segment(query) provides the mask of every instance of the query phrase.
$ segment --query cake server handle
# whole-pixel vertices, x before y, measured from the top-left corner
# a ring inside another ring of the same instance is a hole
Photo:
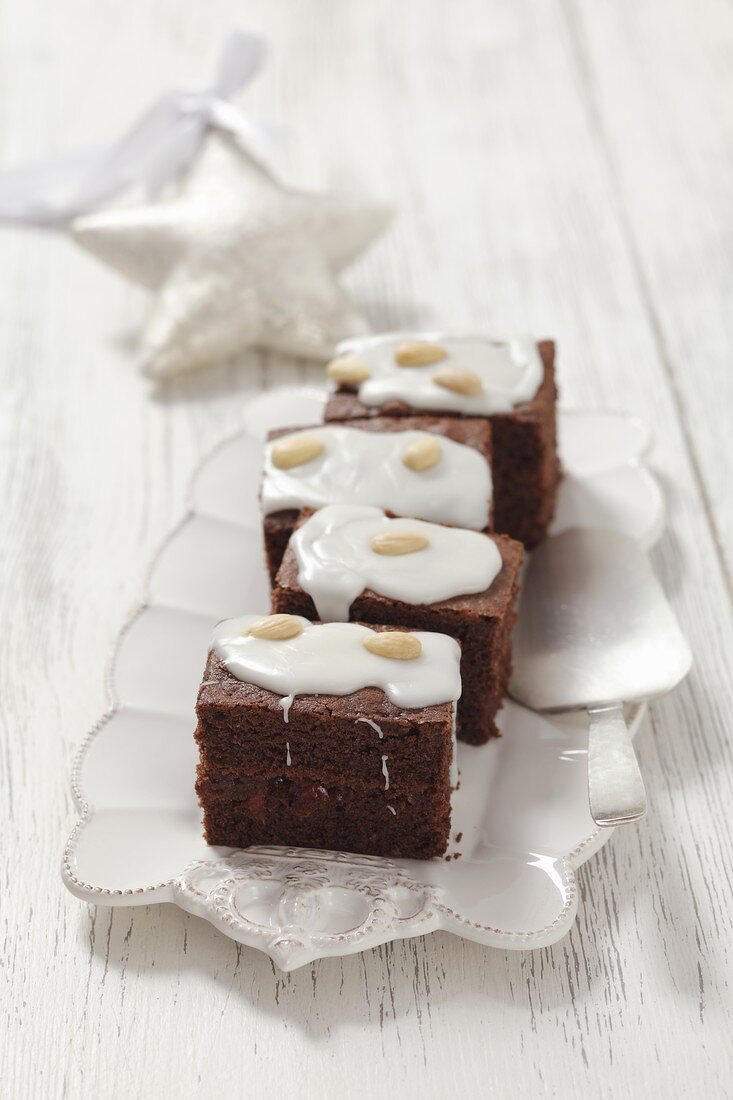
[[[607,706],[588,708],[589,723],[588,746],[588,785],[591,816],[597,825],[607,827],[630,823],[644,816],[647,807],[645,788],[628,729],[625,721],[621,703]]]

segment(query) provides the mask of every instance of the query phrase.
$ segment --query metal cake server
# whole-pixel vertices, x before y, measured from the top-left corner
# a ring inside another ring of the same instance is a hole
[[[623,714],[622,703],[644,701],[669,691],[688,673],[692,655],[648,560],[635,541],[614,531],[594,528],[576,528],[549,538],[528,557],[513,645],[515,667],[509,694],[532,709],[543,711],[586,709],[589,716],[588,777],[590,812],[598,826],[613,826],[635,821],[646,813],[646,797],[643,782]]]

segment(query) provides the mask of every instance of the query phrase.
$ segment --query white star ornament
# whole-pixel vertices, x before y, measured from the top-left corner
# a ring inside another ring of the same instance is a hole
[[[254,345],[305,358],[328,358],[340,339],[368,331],[364,319],[338,284],[336,275],[380,233],[391,216],[386,207],[296,191],[282,185],[229,138],[211,134],[175,198],[152,205],[104,211],[76,219],[71,229],[78,244],[123,274],[156,293],[142,339],[143,370],[156,379],[219,361]]]

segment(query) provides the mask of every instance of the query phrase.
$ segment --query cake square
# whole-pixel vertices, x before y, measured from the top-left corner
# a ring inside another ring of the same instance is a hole
[[[459,739],[478,745],[497,735],[496,718],[506,693],[511,672],[511,634],[516,618],[515,607],[524,552],[521,543],[512,539],[406,519],[390,519],[378,508],[332,505],[314,513],[304,511],[285,553],[272,590],[272,610],[314,619],[386,624],[395,627],[444,633],[457,639],[461,646],[462,693],[458,704],[457,731]]]
[[[317,509],[331,503],[362,503],[380,507],[391,514],[413,516],[436,522],[481,530],[491,530],[493,506],[491,427],[486,419],[421,416],[407,417],[376,417],[356,422],[271,431],[267,447],[261,497],[266,558],[272,584],[301,509]],[[278,457],[278,448],[286,447],[286,453]]]
[[[346,342],[339,347],[339,357],[328,367],[338,386],[325,407],[325,420],[330,423],[362,421],[366,418],[413,416],[422,411],[439,416],[487,416],[493,429],[494,529],[518,539],[529,549],[544,539],[553,517],[557,490],[561,474],[557,451],[556,420],[555,344],[552,340],[499,342],[478,338],[445,338],[435,334],[390,334]],[[413,362],[399,365],[400,348],[411,349]]]
[[[383,631],[358,624],[313,624],[291,616],[247,617],[218,624],[198,698],[196,738],[200,753],[196,788],[203,811],[207,843],[235,847],[265,844],[331,849],[394,857],[427,859],[444,853],[450,830],[450,799],[455,780],[455,701],[460,691],[460,650],[454,640],[440,635]],[[420,650],[402,657],[371,652],[364,643],[388,636]],[[285,637],[267,636],[268,622],[298,631]]]

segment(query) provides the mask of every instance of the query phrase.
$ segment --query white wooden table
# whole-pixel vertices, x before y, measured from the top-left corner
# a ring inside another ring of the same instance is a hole
[[[358,190],[395,202],[400,214],[387,236],[353,269],[348,282],[377,328],[431,323],[529,330],[559,339],[562,398],[566,405],[627,410],[653,422],[657,441],[652,461],[667,494],[670,524],[653,560],[695,650],[696,666],[681,690],[655,706],[638,746],[651,800],[647,821],[617,835],[581,872],[581,912],[571,936],[552,949],[524,954],[493,952],[441,934],[283,975],[265,959],[172,907],[93,911],[64,892],[57,872],[61,848],[74,816],[67,775],[75,746],[104,706],[102,677],[112,640],[137,595],[152,552],[180,513],[186,480],[199,456],[238,425],[253,391],[312,375],[313,369],[254,355],[152,392],[135,370],[134,341],[145,298],[60,237],[0,229],[1,612],[3,870],[0,909],[5,1027],[0,1029],[2,1094],[9,1097],[444,1096],[722,1097],[733,1082],[731,815],[733,468],[733,68],[733,8],[723,0],[625,0],[593,4],[570,0],[249,0],[8,1],[0,9],[0,161],[4,167],[116,135],[163,87],[208,76],[225,33],[241,19],[272,39],[270,65],[246,98],[248,109],[289,130],[284,154],[291,176],[303,184]]]

